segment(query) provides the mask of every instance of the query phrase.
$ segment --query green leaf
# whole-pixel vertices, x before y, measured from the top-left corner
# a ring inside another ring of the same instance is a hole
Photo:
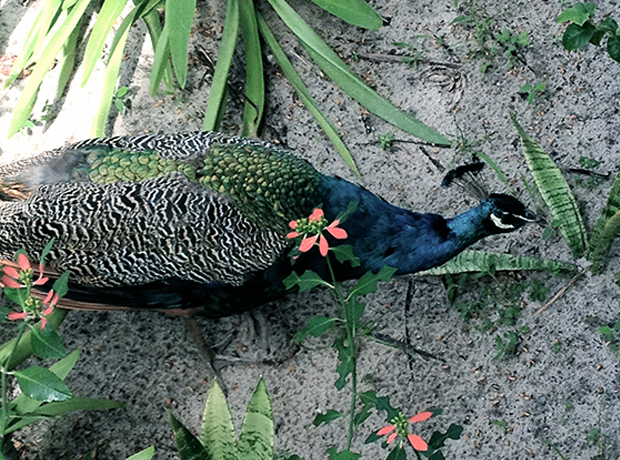
[[[90,133],[92,137],[103,137],[105,133],[105,126],[114,95],[124,51],[126,42],[131,26],[137,18],[138,8],[134,8],[124,19],[116,33],[111,49],[110,57],[104,73],[104,80],[101,98]]]
[[[323,424],[328,424],[335,420],[339,418],[344,417],[344,414],[334,410],[329,409],[325,414],[317,414],[313,421],[313,425],[317,427]]]
[[[241,429],[240,439],[238,445],[239,459],[265,460],[272,460],[274,457],[274,428],[272,407],[265,383],[261,377],[248,406]]]
[[[187,75],[188,55],[188,43],[195,12],[196,0],[166,0],[166,24],[169,30],[169,45],[174,69],[178,83],[181,88],[185,88]]]
[[[357,301],[357,297],[351,297],[345,304],[343,308],[343,314],[345,321],[346,327],[352,331],[352,336],[355,336],[355,331],[358,325],[359,320],[363,315],[365,308],[365,304],[361,302]]]
[[[119,18],[128,0],[105,0],[101,8],[96,22],[91,33],[86,49],[82,65],[82,75],[81,86],[84,87],[91,75],[97,62],[100,58],[102,54],[104,43],[114,24]]]
[[[43,405],[34,411],[33,414],[51,417],[61,415],[71,411],[86,410],[90,411],[95,410],[107,410],[127,407],[129,405],[112,400],[74,397],[66,401],[52,402]]]
[[[618,31],[618,24],[617,22],[614,18],[608,17],[600,24],[600,28],[606,32],[612,35],[616,35]]]
[[[475,151],[474,153],[489,165],[493,170],[501,181],[508,185],[509,185],[509,181],[494,160],[489,157],[488,155],[483,152],[479,151]],[[521,89],[521,91],[529,91],[531,88],[531,85],[524,85]],[[530,89],[523,89],[528,86],[530,86]]]
[[[433,129],[416,120],[381,97],[375,92],[347,67],[345,63],[330,49],[316,33],[284,0],[269,0],[270,4],[285,23],[298,38],[313,59],[319,66],[337,85],[369,110],[390,123],[423,140],[441,145],[450,145],[450,141]]]
[[[43,78],[47,73],[60,50],[64,45],[76,26],[78,25],[90,0],[78,0],[75,6],[68,15],[62,26],[57,31],[44,49],[25,86],[18,102],[14,109],[14,113],[9,126],[8,134],[10,138],[21,129],[30,116],[38,93],[39,87]]]
[[[595,26],[589,22],[587,22],[582,26],[574,24],[569,25],[562,38],[562,43],[565,49],[569,51],[580,48],[588,44],[596,31]]]
[[[355,364],[352,347],[345,345],[345,338],[340,338],[335,341],[334,346],[338,351],[338,359],[341,361],[336,370],[339,375],[339,377],[335,383],[335,385],[338,390],[342,390],[346,384],[346,377],[353,372],[355,368]]]
[[[617,225],[618,213],[620,213],[620,173],[616,178],[610,190],[605,207],[602,210],[599,218],[593,228],[590,237],[590,242],[588,256],[588,260],[593,263],[592,270],[595,274],[600,274],[601,264],[616,234],[612,229]]]
[[[169,58],[168,38],[166,37],[157,55],[158,45],[163,34],[161,26],[159,14],[155,8],[149,10],[141,16],[145,23],[150,36],[153,49],[155,53],[153,64],[151,70],[151,74],[149,86],[149,93],[153,98],[156,94],[162,78],[169,92],[173,91],[172,70]]]
[[[22,288],[11,288],[5,287],[4,292],[5,296],[11,301],[22,307],[24,306],[30,295],[30,289],[26,287]]]
[[[53,287],[54,292],[58,294],[61,297],[65,296],[68,291],[68,279],[70,275],[70,271],[66,271],[54,282]]]
[[[59,334],[48,328],[42,331],[41,331],[36,327],[32,329],[32,334],[30,338],[33,353],[39,357],[45,359],[49,359],[62,358],[66,356],[66,352],[62,343],[62,339]]]
[[[154,446],[151,446],[146,449],[142,451],[127,458],[126,460],[150,460],[154,457],[155,450]]]
[[[312,335],[314,338],[319,337],[325,333],[331,326],[335,322],[339,320],[337,318],[320,316],[314,316],[308,319],[308,327],[301,330],[297,332],[295,341],[298,343],[302,342],[308,335]]]
[[[391,406],[388,396],[384,396],[378,397],[375,391],[369,391],[360,394],[360,399],[364,405],[370,405],[375,407],[379,411],[387,411],[386,420],[388,422],[392,420],[399,414],[403,411],[400,410]]]
[[[336,218],[338,220],[342,223],[346,221],[357,209],[359,205],[359,200],[357,201],[352,201],[348,203],[347,208],[339,213]]]
[[[361,456],[360,454],[352,452],[347,450],[340,452],[337,451],[336,447],[332,447],[327,450],[329,456],[329,460],[358,460]]]
[[[62,98],[67,84],[74,69],[77,45],[82,21],[81,19],[68,38],[65,44],[63,45],[58,63],[60,70],[58,77],[58,81],[55,98],[58,100]]]
[[[361,176],[350,153],[336,132],[334,128],[318,107],[311,95],[284,52],[278,43],[264,20],[259,13],[257,17],[259,30],[263,38],[270,48],[273,54],[285,75],[288,79],[304,104],[328,137],[338,152],[346,163],[359,178]]]
[[[46,402],[59,401],[64,401],[71,398],[72,394],[64,382],[49,370],[39,366],[35,366],[22,370],[14,371],[14,374],[19,384],[21,391],[32,398],[37,400]]]
[[[342,263],[346,262],[350,262],[352,267],[359,267],[360,263],[359,259],[354,255],[353,251],[353,247],[350,245],[339,245],[328,248],[335,256],[338,262]]]
[[[386,460],[406,460],[406,455],[404,449],[399,445],[394,448],[386,458]]]
[[[607,49],[608,53],[613,60],[620,63],[620,36],[614,34],[609,37],[607,43]]]
[[[365,295],[371,293],[376,292],[377,288],[377,283],[380,281],[387,281],[391,280],[392,276],[396,273],[397,269],[389,266],[383,266],[377,274],[370,272],[366,272],[358,281],[355,287],[350,292],[348,298],[351,299],[356,296]]]
[[[428,442],[429,448],[433,450],[441,448],[445,446],[445,440],[448,439],[456,440],[460,439],[463,429],[461,426],[455,424],[451,424],[448,429],[444,434],[439,431],[435,431]]]
[[[283,281],[286,288],[289,289],[296,285],[299,287],[300,293],[311,289],[319,285],[324,285],[330,287],[332,286],[325,281],[315,272],[310,270],[306,270],[301,276],[301,277],[294,272],[290,275]]]
[[[382,25],[382,17],[376,12],[363,0],[311,0],[316,4],[327,11],[352,25],[371,30],[379,29]]]
[[[206,448],[201,443],[181,422],[176,419],[170,411],[166,409],[168,413],[170,421],[175,438],[180,459],[183,460],[209,460],[212,458],[208,453]]]
[[[557,23],[562,23],[572,21],[580,26],[584,24],[590,17],[595,11],[595,7],[593,3],[586,3],[582,4],[577,4],[573,7],[565,10],[557,16]]]
[[[514,255],[481,251],[465,250],[454,258],[440,266],[416,273],[415,275],[419,276],[455,274],[471,272],[478,272],[487,273],[492,266],[496,271],[513,271],[517,270],[534,271],[544,271],[552,273],[567,272],[571,272],[575,270],[575,265],[564,262],[542,259],[535,257]]]
[[[202,129],[206,131],[212,131],[218,129],[225,103],[228,74],[231,66],[234,52],[236,45],[240,19],[239,6],[238,0],[228,0],[227,8],[221,43],[214,72],[213,79]]]
[[[237,449],[235,435],[235,431],[230,410],[220,386],[216,379],[214,380],[206,402],[202,424],[200,442],[204,446],[209,458],[216,460],[237,459]]]
[[[241,135],[245,137],[256,138],[263,112],[264,104],[265,90],[263,70],[262,53],[253,0],[239,0],[240,23],[242,30],[244,40],[246,67],[246,74],[245,103],[243,117],[243,124]]]
[[[575,258],[582,257],[587,244],[585,227],[576,201],[562,174],[548,154],[541,149],[539,145],[528,136],[516,120],[515,116],[511,113],[511,119],[521,139],[525,157],[537,187],[553,218],[559,222],[561,231]]]

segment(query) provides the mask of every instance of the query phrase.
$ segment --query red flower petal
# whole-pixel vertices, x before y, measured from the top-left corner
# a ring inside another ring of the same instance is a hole
[[[296,232],[291,232],[286,235],[287,240],[288,239],[292,239],[296,238],[301,235],[300,234]]]
[[[27,270],[31,268],[30,262],[29,261],[26,255],[22,253],[21,252],[18,256],[18,263],[22,271],[23,270]]]
[[[52,290],[51,289],[43,300],[42,303],[44,304],[48,304],[51,300],[54,294],[54,291]]]
[[[35,282],[34,280],[33,285],[42,285],[46,284],[49,280],[49,278],[47,277],[39,277]]]
[[[398,436],[398,432],[394,432],[388,437],[387,442],[389,444],[394,441],[394,439]]]
[[[294,230],[295,229],[297,225],[297,221],[295,220],[289,222],[289,227]]]
[[[425,421],[432,417],[433,413],[429,411],[425,411],[412,416],[409,420],[409,422],[412,423],[420,422]]]
[[[47,318],[43,317],[41,319],[40,330],[42,331],[45,327],[47,323]]]
[[[423,440],[423,438],[417,435],[413,434],[409,434],[407,437],[410,443],[415,450],[420,451],[427,451],[428,447],[427,443]]]
[[[9,288],[18,289],[24,287],[23,285],[17,282],[12,278],[8,276],[3,276],[0,280],[0,281],[4,286]]]
[[[49,307],[45,309],[42,313],[44,316],[48,316],[49,315],[53,312],[54,308],[53,306],[49,306]]]
[[[323,210],[319,208],[315,208],[312,213],[309,219],[309,221],[316,221],[320,220],[320,218],[324,216],[324,214]]]
[[[328,226],[326,230],[335,238],[338,239],[344,239],[348,237],[348,236],[347,232],[343,229],[337,226],[340,222],[336,219],[333,223]]]
[[[51,305],[53,306],[57,304],[59,299],[60,298],[58,293],[56,293],[53,298],[50,304]]]
[[[396,429],[395,425],[387,425],[379,430],[377,433],[377,435],[381,436],[386,435],[390,433]]]
[[[307,237],[303,239],[299,247],[299,251],[302,252],[306,252],[310,250],[314,245],[318,239],[318,235],[314,235],[314,236]]]
[[[26,318],[28,314],[25,312],[10,312],[7,316],[8,319],[11,320],[19,320],[24,319]]]
[[[3,269],[4,273],[9,276],[15,279],[18,279],[19,277],[19,272],[14,268],[10,266],[4,266]]]
[[[319,238],[319,248],[321,256],[326,257],[328,252],[329,246],[327,241],[323,234],[321,234]]]

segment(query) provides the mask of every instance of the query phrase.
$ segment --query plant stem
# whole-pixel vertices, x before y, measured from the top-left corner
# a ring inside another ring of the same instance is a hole
[[[18,334],[15,340],[9,356],[3,364],[0,370],[1,374],[2,388],[1,387],[2,395],[2,415],[0,418],[0,456],[3,456],[2,451],[4,446],[6,426],[8,422],[9,412],[7,392],[8,394],[8,373],[10,369],[10,364],[26,328],[27,322],[22,322],[18,328]]]
[[[354,427],[354,418],[357,393],[356,363],[355,358],[357,352],[355,340],[356,324],[350,324],[344,312],[345,306],[347,299],[340,291],[340,284],[336,280],[334,271],[328,255],[325,259],[329,270],[337,300],[341,307],[341,313],[345,324],[345,328],[347,335],[347,344],[351,353],[352,358],[351,385],[351,398],[350,409],[349,426],[347,440],[347,451],[350,451],[353,437]]]

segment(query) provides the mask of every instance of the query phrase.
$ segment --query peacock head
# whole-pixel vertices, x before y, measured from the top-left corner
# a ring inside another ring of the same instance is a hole
[[[489,206],[489,216],[485,220],[485,227],[492,233],[506,233],[511,232],[519,228],[528,223],[533,223],[541,221],[541,217],[526,208],[524,204],[520,201],[512,196],[504,194],[491,194],[485,201]]]

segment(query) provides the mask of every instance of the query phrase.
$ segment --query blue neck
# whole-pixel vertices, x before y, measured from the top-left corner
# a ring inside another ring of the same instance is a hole
[[[329,189],[322,196],[329,201],[322,203],[327,219],[331,220],[352,201],[359,201],[358,210],[341,225],[349,234],[348,240],[338,241],[330,240],[330,244],[353,244],[354,253],[360,258],[361,268],[351,270],[346,263],[340,270],[343,278],[355,277],[369,270],[376,272],[385,264],[398,269],[398,274],[413,273],[439,265],[452,258],[476,241],[493,233],[483,224],[491,211],[491,204],[485,201],[476,207],[451,219],[445,219],[437,214],[412,212],[392,205],[362,188],[341,179],[325,178],[323,186]],[[310,268],[318,268],[322,262],[317,260]]]

